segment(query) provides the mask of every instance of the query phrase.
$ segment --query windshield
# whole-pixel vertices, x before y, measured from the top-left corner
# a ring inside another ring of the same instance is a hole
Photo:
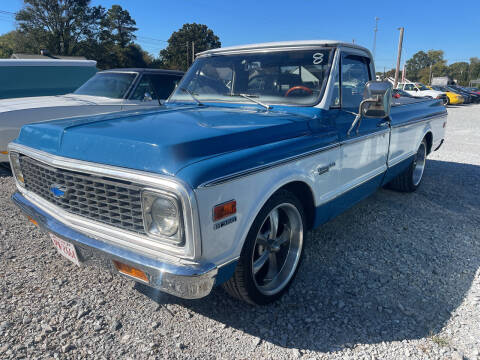
[[[419,90],[423,91],[430,90],[429,88],[424,85],[420,83],[417,83],[416,85],[419,89]]]
[[[318,103],[322,95],[329,73],[332,54],[332,49],[316,49],[314,50],[303,50],[237,54],[202,57],[195,62],[171,97],[170,101],[185,101],[192,102],[192,93],[199,101],[242,102],[252,103],[254,99],[264,104],[281,104],[312,105]]]
[[[126,93],[137,74],[135,73],[112,73],[98,73],[90,79],[75,91],[74,94],[108,97],[111,98],[120,99],[125,97]]]

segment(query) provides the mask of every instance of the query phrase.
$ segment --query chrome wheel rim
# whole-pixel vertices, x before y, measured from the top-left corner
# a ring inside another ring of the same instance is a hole
[[[414,160],[413,181],[414,186],[418,186],[423,176],[424,171],[425,167],[426,157],[426,149],[425,142],[424,144],[423,141],[418,150]]]
[[[274,295],[280,292],[288,284],[295,272],[299,261],[303,245],[303,224],[301,216],[298,210],[294,205],[288,203],[284,203],[275,207],[266,217],[263,222],[257,235],[252,255],[252,275],[257,288],[263,295]]]

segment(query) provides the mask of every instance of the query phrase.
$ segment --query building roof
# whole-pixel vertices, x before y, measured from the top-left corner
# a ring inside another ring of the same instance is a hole
[[[96,61],[92,60],[69,60],[53,59],[50,58],[46,59],[0,59],[0,67],[27,66],[43,66],[60,67],[67,66],[96,67]]]
[[[221,53],[236,52],[247,51],[251,50],[264,49],[272,49],[290,47],[297,47],[320,46],[334,47],[341,46],[359,49],[365,51],[370,55],[370,51],[366,48],[356,44],[350,43],[334,40],[303,40],[301,41],[295,41],[273,42],[255,44],[251,44],[227,47],[220,48],[208,50],[197,54],[197,56],[212,55]]]

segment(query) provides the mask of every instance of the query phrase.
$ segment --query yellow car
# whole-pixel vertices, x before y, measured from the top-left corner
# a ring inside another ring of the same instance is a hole
[[[433,90],[441,91],[446,93],[447,97],[447,105],[451,104],[452,105],[463,104],[464,102],[464,98],[459,94],[450,91],[446,88],[442,86],[426,86],[429,88]]]

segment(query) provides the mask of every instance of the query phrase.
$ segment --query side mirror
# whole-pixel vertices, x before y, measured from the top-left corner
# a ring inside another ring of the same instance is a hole
[[[358,113],[346,135],[349,135],[358,123],[357,132],[360,125],[362,117],[364,116],[368,118],[384,118],[390,115],[392,92],[392,84],[389,82],[370,81],[366,83],[363,99],[360,104]]]

